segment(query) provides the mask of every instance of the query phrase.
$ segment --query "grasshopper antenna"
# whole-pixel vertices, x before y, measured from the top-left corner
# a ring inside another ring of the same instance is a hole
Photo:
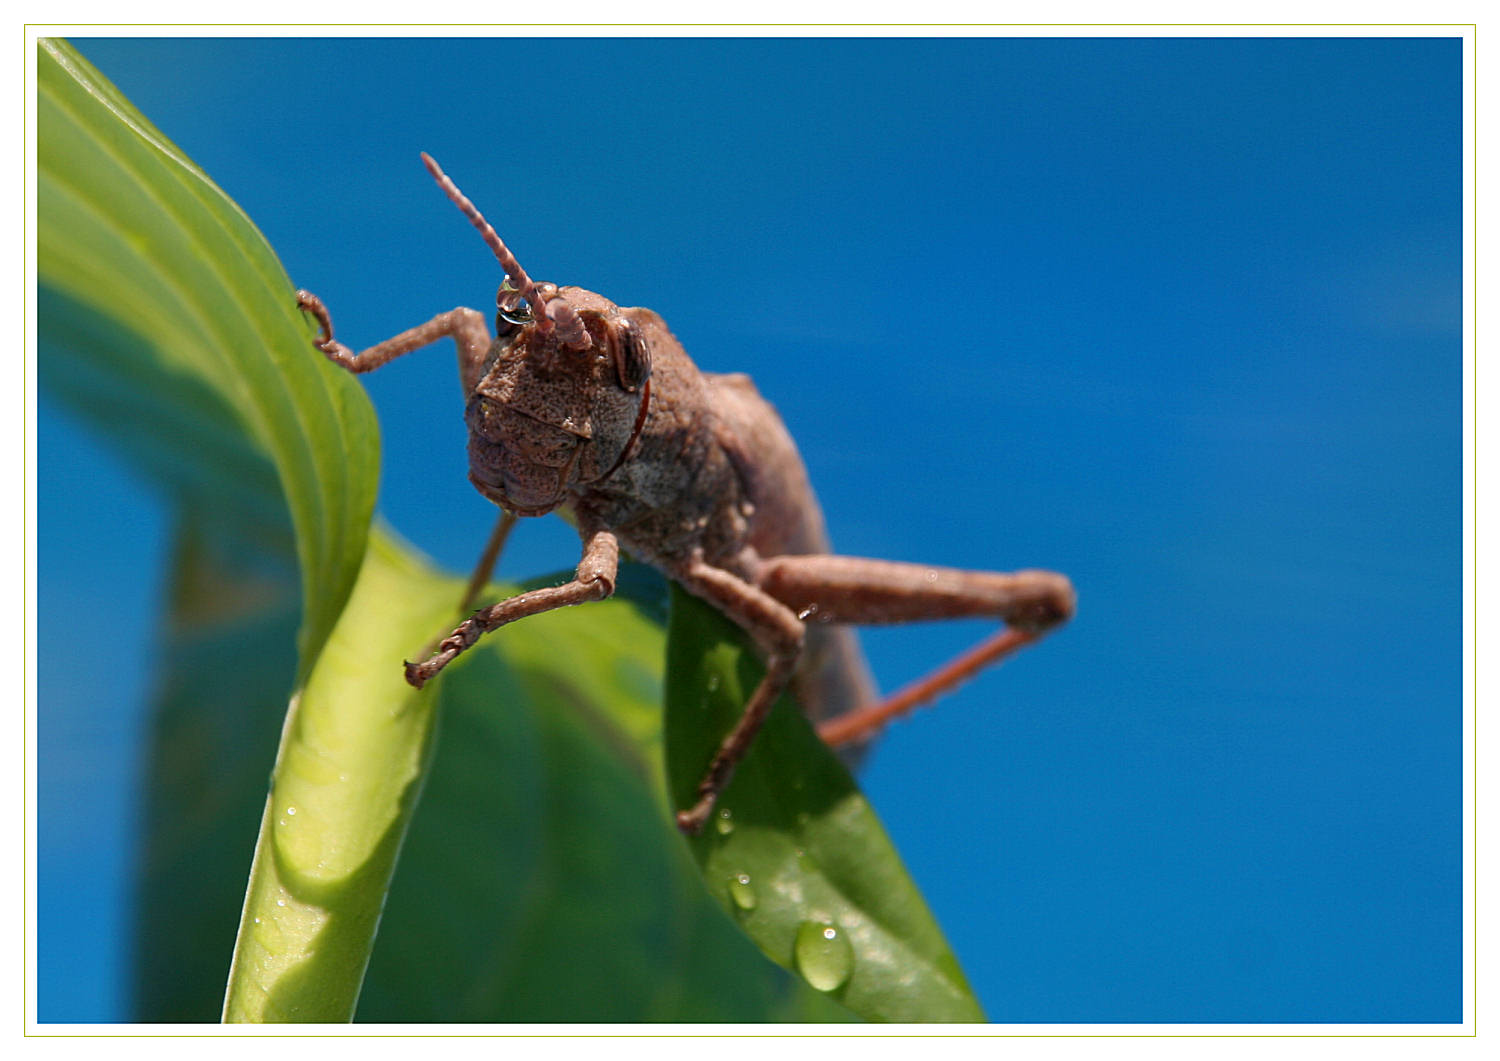
[[[544,334],[555,324],[558,329],[558,337],[565,346],[584,350],[592,345],[592,340],[575,310],[565,302],[550,304],[541,296],[538,288],[481,213],[442,170],[431,156],[422,151],[421,156],[423,164],[445,193],[476,229],[497,258],[520,296],[531,306],[534,319]]]

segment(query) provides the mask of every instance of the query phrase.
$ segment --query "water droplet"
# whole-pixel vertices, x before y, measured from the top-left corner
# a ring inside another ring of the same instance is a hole
[[[721,683],[721,679],[719,673],[711,673],[708,677],[706,683],[706,687],[709,692],[713,692],[717,691]]]
[[[928,583],[935,583],[938,578],[938,571],[929,569],[925,574],[925,578]]]
[[[293,816],[297,813],[295,806],[288,806],[286,809],[285,813],[288,817]]]
[[[798,613],[798,619],[804,621],[818,612],[818,605],[814,603],[807,606]]]
[[[729,809],[725,808],[719,810],[716,818],[715,825],[717,832],[721,835],[728,835],[733,832],[734,827],[734,823],[732,819],[732,813]]]
[[[730,879],[729,890],[732,901],[740,910],[747,911],[753,910],[758,902],[748,874],[740,874]]]
[[[853,970],[854,960],[853,950],[846,934],[833,925],[824,923],[804,922],[798,928],[794,946],[794,954],[797,966],[808,983],[816,989],[827,992],[835,990],[847,982]]]
[[[279,898],[276,901],[276,907],[286,907],[286,900]]]

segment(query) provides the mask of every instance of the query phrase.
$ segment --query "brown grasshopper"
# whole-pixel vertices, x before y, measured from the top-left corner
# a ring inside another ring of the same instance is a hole
[[[824,522],[798,451],[777,413],[745,375],[701,373],[655,311],[622,307],[581,288],[533,282],[485,219],[428,155],[421,156],[429,172],[482,236],[507,274],[498,291],[494,339],[481,313],[462,306],[356,354],[333,338],[330,316],[317,297],[299,290],[298,301],[321,325],[317,347],[343,368],[361,374],[446,336],[455,339],[465,399],[471,482],[505,512],[470,588],[480,587],[514,518],[570,509],[584,546],[573,581],[520,594],[476,611],[441,641],[427,661],[405,664],[406,679],[419,688],[486,633],[528,615],[611,596],[621,547],[724,613],[749,634],[765,661],[765,674],[705,771],[694,806],[676,813],[678,827],[691,834],[701,828],[778,696],[788,686],[831,746],[858,741],[1071,617],[1075,595],[1067,577],[1049,572],[987,573],[831,555]],[[880,702],[849,625],[972,616],[996,617],[1008,626],[944,667]]]

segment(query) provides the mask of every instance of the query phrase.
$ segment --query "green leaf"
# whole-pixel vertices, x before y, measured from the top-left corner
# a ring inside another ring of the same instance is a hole
[[[766,955],[867,1019],[896,1022],[984,1020],[983,1014],[944,938],[877,819],[843,765],[818,738],[789,696],[782,696],[718,803],[715,820],[690,844],[711,893]],[[666,698],[669,787],[677,806],[691,806],[698,783],[717,746],[735,722],[763,670],[741,631],[716,611],[674,586],[669,630]]]
[[[310,349],[313,327],[295,306],[293,286],[266,241],[234,203],[63,40],[41,40],[38,55],[38,261],[42,312],[54,330],[56,358],[43,360],[44,381],[77,407],[95,411],[127,440],[127,452],[171,469],[162,477],[173,490],[226,521],[243,516],[273,541],[289,512],[303,588],[299,673],[305,679],[354,582],[374,502],[379,454],[374,414],[358,383]],[[270,501],[270,482],[279,482],[280,503]]]
[[[431,718],[416,707],[393,723],[371,710],[404,703],[410,689],[392,690],[384,668],[358,683],[322,651],[361,565],[375,490],[378,447],[373,413],[359,385],[311,348],[312,326],[297,310],[293,286],[265,241],[238,208],[63,41],[39,44],[39,272],[43,288],[44,382],[71,405],[108,428],[145,470],[167,486],[193,525],[244,549],[248,565],[277,557],[294,541],[303,590],[296,670],[281,677],[293,697],[250,883],[230,994],[230,1015],[268,1018],[289,1014],[346,1020],[352,1013],[391,871],[419,784]],[[418,648],[439,620],[417,606],[383,622],[379,601],[344,622],[370,621],[403,652]],[[363,577],[368,586],[400,567],[400,558],[389,550],[374,559]],[[300,828],[277,823],[287,807],[305,808]],[[333,784],[325,768],[341,767]]]
[[[452,589],[383,535],[373,535],[353,594],[311,677],[290,706],[262,823],[225,1000],[225,1021],[348,1021],[353,1015],[395,863],[426,774],[438,702],[435,691],[420,692],[407,684],[398,661],[418,655],[433,631],[452,623]],[[398,612],[386,606],[391,601],[403,602]]]

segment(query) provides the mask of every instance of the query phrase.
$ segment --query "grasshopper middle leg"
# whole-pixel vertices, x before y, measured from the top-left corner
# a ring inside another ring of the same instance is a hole
[[[676,818],[679,829],[690,834],[699,832],[739,762],[748,751],[777,698],[789,682],[802,649],[805,630],[802,622],[787,606],[736,575],[698,560],[673,575],[686,589],[709,602],[752,636],[767,663],[764,676],[745,704],[740,720],[722,741],[696,791],[697,800],[691,808],[678,811]]]

